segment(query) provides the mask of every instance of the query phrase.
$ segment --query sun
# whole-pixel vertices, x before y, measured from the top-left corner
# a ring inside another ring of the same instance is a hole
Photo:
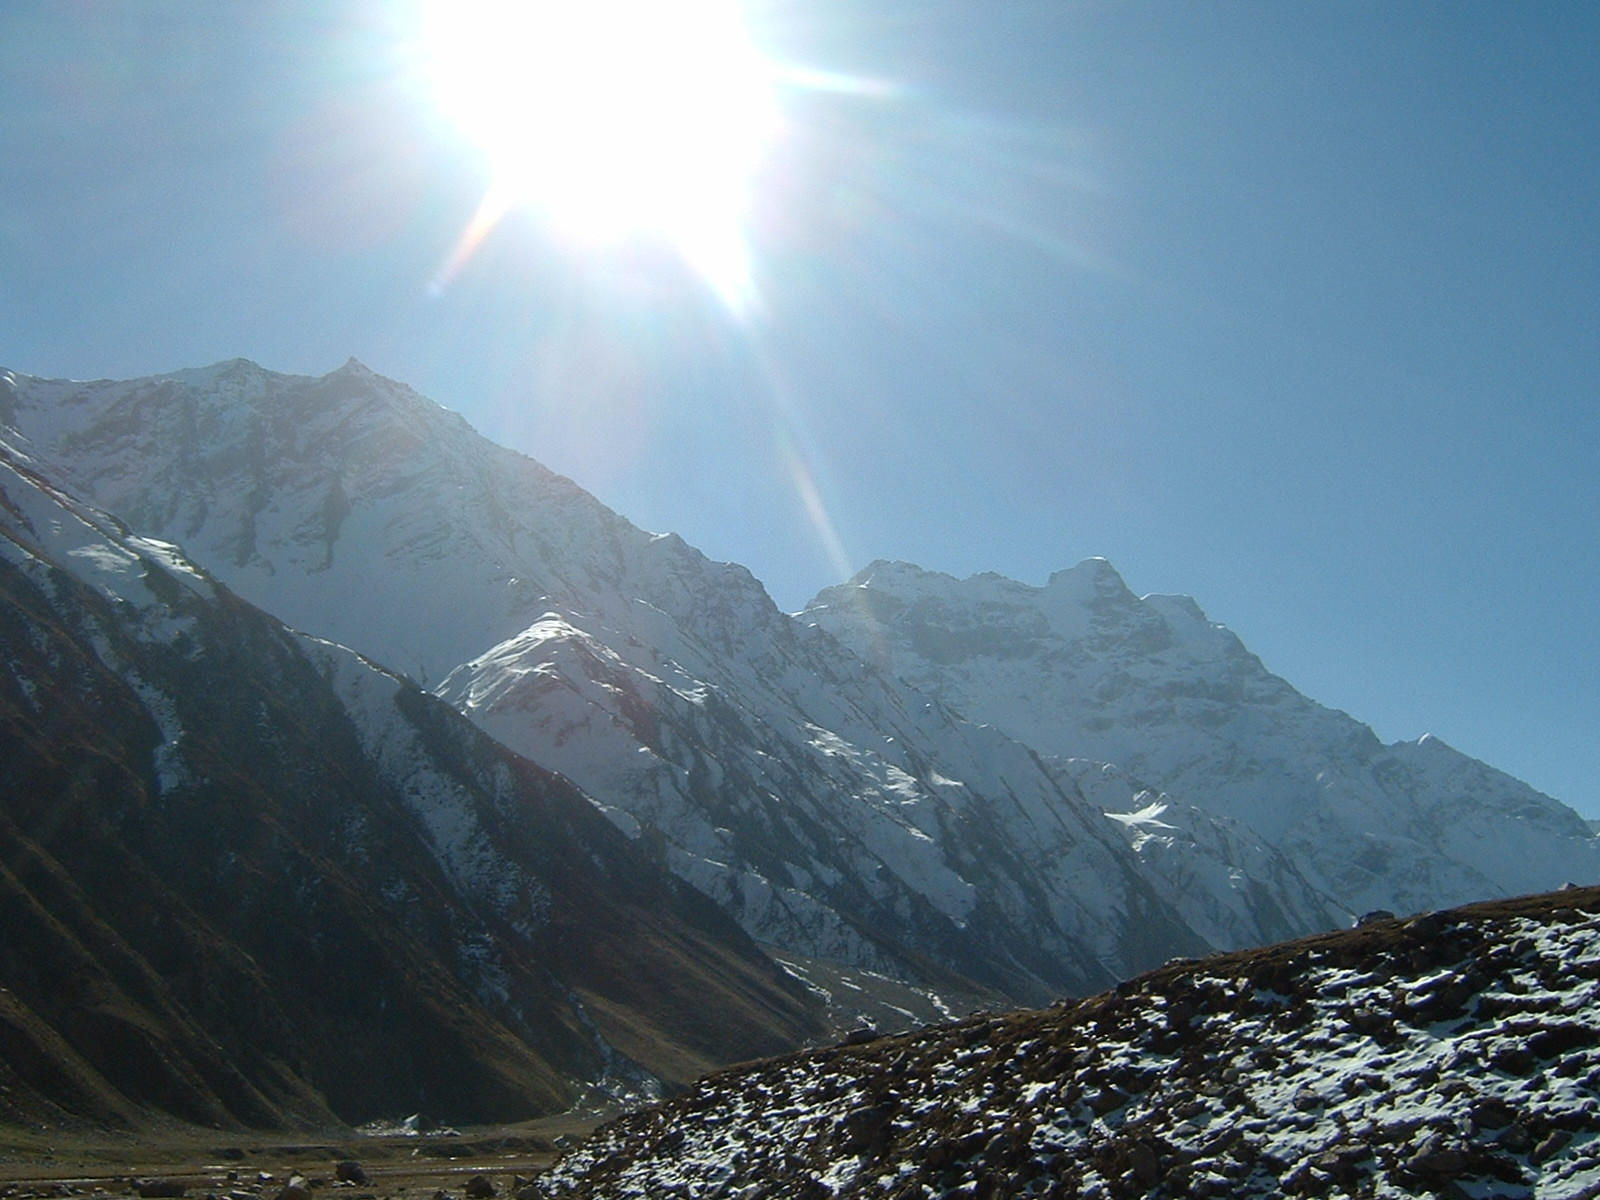
[[[436,102],[484,158],[492,182],[479,226],[516,207],[533,211],[559,236],[580,248],[615,246],[643,237],[672,246],[729,304],[747,304],[752,289],[746,225],[757,173],[779,127],[775,71],[754,46],[736,0],[438,0],[425,10],[422,34],[427,80]]]

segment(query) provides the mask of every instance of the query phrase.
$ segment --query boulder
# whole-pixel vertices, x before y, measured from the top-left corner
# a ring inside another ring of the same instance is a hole
[[[369,1183],[369,1177],[360,1163],[354,1160],[342,1160],[335,1164],[335,1177],[340,1182],[361,1185]]]

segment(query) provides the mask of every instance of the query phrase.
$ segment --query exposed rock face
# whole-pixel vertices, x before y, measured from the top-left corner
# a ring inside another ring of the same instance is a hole
[[[239,599],[168,544],[133,535],[107,514],[71,498],[15,448],[0,442],[0,921],[0,1120],[81,1118],[129,1125],[154,1112],[207,1124],[308,1124],[359,1120],[425,1106],[457,1122],[508,1119],[564,1108],[589,1087],[639,1091],[694,1077],[711,1065],[796,1046],[819,1029],[817,1005],[710,903],[642,856],[572,785],[507,752],[438,700],[342,648],[296,634]]]
[[[1090,1000],[786,1058],[712,1077],[682,1099],[618,1120],[568,1155],[539,1182],[549,1197],[765,1196],[772,1197],[1075,1196],[1590,1195],[1600,1181],[1600,889],[1583,889],[1438,913],[1165,968]]]

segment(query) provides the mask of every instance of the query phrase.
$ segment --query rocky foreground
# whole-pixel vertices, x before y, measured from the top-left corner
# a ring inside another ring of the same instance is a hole
[[[720,1073],[678,1100],[619,1119],[566,1156],[539,1181],[547,1197],[672,1197],[1325,1196],[1593,1197],[1600,1187],[1600,889],[1588,888],[1366,924],[1355,930],[1166,967],[1091,999],[794,1056]]]

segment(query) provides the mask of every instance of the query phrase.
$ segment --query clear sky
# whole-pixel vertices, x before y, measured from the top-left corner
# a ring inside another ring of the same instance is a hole
[[[1389,741],[1430,732],[1600,816],[1600,5],[1578,1],[1074,3],[1069,0],[750,0],[749,38],[784,73],[737,231],[748,269],[736,302],[671,239],[578,237],[534,203],[517,203],[468,247],[462,238],[498,171],[427,73],[420,0],[221,4],[206,0],[9,0],[0,7],[0,365],[45,376],[131,377],[242,356],[279,370],[321,375],[352,355],[466,415],[480,430],[571,476],[629,519],[750,567],[787,610],[881,556],[959,575],[992,569],[1033,584],[1091,554],[1109,557],[1136,592],[1186,592],[1303,692],[1365,720]],[[564,123],[603,149],[611,136],[583,115],[599,101],[555,94],[527,101],[529,129]],[[501,32],[484,39],[484,64],[554,78],[535,48]]]

